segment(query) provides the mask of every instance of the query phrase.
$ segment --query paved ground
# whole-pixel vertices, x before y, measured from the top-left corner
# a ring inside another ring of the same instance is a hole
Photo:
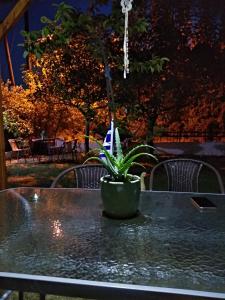
[[[70,162],[68,161],[74,162],[78,160],[76,159],[80,159],[80,155],[77,156],[79,157],[74,157],[70,154],[58,155],[53,155],[49,156],[45,155],[41,155],[32,157],[31,156],[25,159],[26,158],[22,157],[18,159],[14,158],[10,159],[10,152],[7,156],[6,154],[6,165],[17,164],[22,164],[27,163],[32,164],[47,163],[66,162]]]
[[[204,143],[156,143],[155,146],[159,153],[160,154],[164,155],[168,154],[171,155],[184,156],[188,155],[205,156],[225,156],[225,143],[213,142],[208,142]]]

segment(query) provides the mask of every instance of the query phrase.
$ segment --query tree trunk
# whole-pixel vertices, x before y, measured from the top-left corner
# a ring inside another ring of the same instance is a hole
[[[5,189],[6,187],[6,172],[5,153],[5,148],[4,135],[3,116],[3,110],[2,105],[3,99],[1,83],[1,76],[0,78],[0,189]]]
[[[148,124],[146,125],[148,125],[147,130],[146,143],[151,146],[153,146],[154,130],[154,128],[157,117],[153,116],[150,116],[148,120]]]
[[[87,118],[85,121],[85,153],[87,154],[89,151],[89,142],[90,126],[90,122]]]

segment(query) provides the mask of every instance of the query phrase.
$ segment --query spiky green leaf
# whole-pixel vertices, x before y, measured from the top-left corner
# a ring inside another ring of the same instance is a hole
[[[124,166],[123,164],[122,168],[118,171],[122,173],[125,172],[128,168],[129,170],[131,166],[134,161],[135,160],[140,157],[143,156],[147,156],[151,158],[155,158],[152,154],[146,153],[139,153],[137,154],[136,154],[131,157],[126,161],[124,161]]]
[[[152,146],[143,144],[141,145],[136,146],[128,152],[124,158],[124,161],[127,161],[129,158],[130,157],[136,152],[138,151],[136,150],[139,150],[143,148],[147,148],[151,150],[155,150],[156,149]],[[152,158],[156,160],[157,161],[158,161],[156,157],[153,155],[152,154]]]
[[[123,154],[122,149],[120,138],[118,128],[115,128],[115,141],[116,145],[117,159],[120,160],[123,158]]]

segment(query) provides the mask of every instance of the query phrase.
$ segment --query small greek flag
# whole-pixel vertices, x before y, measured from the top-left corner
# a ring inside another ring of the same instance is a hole
[[[103,145],[107,151],[111,154],[113,154],[113,150],[114,136],[114,120],[112,120],[110,126],[109,130],[107,132],[106,136],[104,140]],[[105,158],[106,160],[105,154],[101,152],[100,153],[99,157],[104,160]]]

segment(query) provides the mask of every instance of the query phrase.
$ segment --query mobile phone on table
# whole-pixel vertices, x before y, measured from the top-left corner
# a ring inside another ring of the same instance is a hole
[[[215,210],[216,208],[216,206],[212,201],[205,197],[196,197],[194,196],[190,199],[192,199],[192,203],[201,211],[210,210]]]

